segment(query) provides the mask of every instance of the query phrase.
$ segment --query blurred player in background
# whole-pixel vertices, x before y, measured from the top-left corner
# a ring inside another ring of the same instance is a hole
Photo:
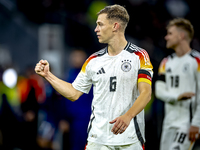
[[[176,52],[163,59],[160,65],[159,70],[159,78],[156,82],[155,86],[157,98],[165,102],[165,115],[163,125],[162,133],[161,137],[160,150],[187,150],[193,146],[195,140],[199,138],[200,120],[200,53],[190,47],[190,43],[193,37],[194,33],[193,27],[191,23],[187,20],[182,18],[175,18],[168,23],[167,30],[167,35],[165,36],[166,44],[167,49],[172,49]]]
[[[107,6],[98,13],[97,24],[95,29],[99,42],[107,44],[107,47],[91,55],[85,62],[80,72],[72,84],[59,79],[52,74],[49,70],[49,64],[45,59],[38,62],[35,68],[36,73],[40,75],[50,82],[53,87],[66,98],[72,101],[76,101],[83,93],[88,93],[93,84],[93,93],[94,97],[92,103],[92,112],[88,129],[88,143],[85,150],[104,150],[108,149],[131,150],[143,150],[142,146],[145,142],[144,131],[144,109],[151,98],[151,81],[153,73],[153,68],[148,55],[146,51],[129,42],[125,38],[125,30],[129,20],[129,16],[125,8],[119,5],[113,5],[111,6]]]

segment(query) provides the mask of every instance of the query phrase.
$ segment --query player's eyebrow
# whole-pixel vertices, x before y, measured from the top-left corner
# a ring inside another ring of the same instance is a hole
[[[101,23],[101,21],[97,20],[96,23]]]

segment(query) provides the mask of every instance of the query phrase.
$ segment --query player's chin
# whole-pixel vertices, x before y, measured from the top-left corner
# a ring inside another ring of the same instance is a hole
[[[98,39],[99,43],[102,43],[102,40],[100,39]]]
[[[166,43],[166,48],[169,49],[173,48],[172,47],[171,45],[167,44]]]
[[[106,44],[106,42],[104,40],[100,39],[99,38],[99,43]]]
[[[171,43],[167,43],[166,46],[166,48],[170,49],[174,49],[176,46],[176,45]]]

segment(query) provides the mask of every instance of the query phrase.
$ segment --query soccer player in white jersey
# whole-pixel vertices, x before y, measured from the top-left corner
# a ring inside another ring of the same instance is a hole
[[[72,101],[76,100],[84,93],[88,93],[92,85],[93,85],[94,98],[92,104],[92,112],[90,122],[88,126],[88,142],[85,150],[104,150],[108,149],[115,150],[141,150],[145,141],[144,132],[144,109],[151,98],[151,81],[153,73],[153,68],[147,52],[143,49],[129,42],[125,38],[125,29],[129,21],[129,16],[125,8],[119,5],[111,5],[113,6],[108,6],[103,9],[97,14],[98,16],[96,23],[97,25],[95,29],[98,39],[100,43],[106,43],[107,47],[91,55],[86,61],[82,67],[82,69],[72,84],[66,82],[55,77],[49,70],[49,64],[45,59],[38,62],[35,68],[36,73],[40,75],[50,82],[53,87],[66,98]]]
[[[200,53],[190,47],[190,43],[193,37],[194,32],[193,27],[189,20],[182,18],[175,18],[168,23],[167,30],[167,34],[165,37],[166,43],[166,47],[175,51],[173,54],[163,59],[160,65],[159,70],[159,78],[156,82],[155,87],[155,91],[157,98],[165,102],[165,114],[162,131],[160,146],[160,150],[187,150],[192,149],[195,141],[199,138],[200,120]]]

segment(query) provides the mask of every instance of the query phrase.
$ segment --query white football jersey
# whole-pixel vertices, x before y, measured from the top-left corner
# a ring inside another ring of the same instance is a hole
[[[165,127],[177,127],[192,125],[200,127],[200,53],[195,50],[192,50],[192,51],[188,53],[181,57],[179,57],[174,53],[171,55],[163,59],[160,65],[159,70],[159,74],[161,78],[157,81],[161,80],[164,81],[166,86],[165,89],[160,88],[162,87],[156,86],[157,96],[160,99],[166,102],[165,105],[165,114],[164,123]],[[194,92],[195,96],[188,100],[181,101],[177,101],[178,96],[183,93],[185,93],[186,92]],[[165,90],[159,92],[157,91],[162,90],[160,89]]]
[[[88,58],[84,64],[81,71],[75,80],[72,84],[74,88],[84,93],[88,93],[92,85],[93,85],[94,98],[92,104],[92,112],[88,129],[88,141],[109,145],[121,145],[130,144],[135,142],[139,140],[140,142],[144,143],[144,111],[140,112],[130,123],[130,124],[124,133],[116,135],[111,132],[113,124],[108,123],[117,117],[118,117],[126,113],[132,106],[134,102],[139,95],[138,86],[137,87],[138,82],[146,82],[151,84],[151,79],[153,74],[152,69],[153,68],[148,55],[146,51],[142,49],[131,43],[128,43],[124,50],[121,51],[118,55],[114,56],[108,56],[107,47],[95,53]]]

